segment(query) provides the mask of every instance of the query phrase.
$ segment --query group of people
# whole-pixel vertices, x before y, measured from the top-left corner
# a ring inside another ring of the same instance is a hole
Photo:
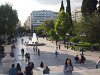
[[[75,64],[80,64],[85,63],[86,59],[84,56],[85,55],[80,55],[80,58],[79,55],[76,55],[74,59],[75,60]]]
[[[38,56],[40,56],[40,50],[37,46],[33,46],[33,51],[38,53]]]
[[[33,75],[34,63],[33,62],[29,62],[27,66],[26,65],[25,70],[21,70],[21,67],[19,63],[18,62],[15,68],[15,64],[12,64],[12,66],[9,70],[9,75]],[[43,68],[44,68],[44,71],[43,69],[43,74],[49,74],[50,72],[50,68],[49,70],[48,66],[45,66],[45,68],[44,67],[44,64],[42,61],[40,64],[40,67]]]
[[[30,53],[26,53],[24,52],[24,48],[21,49],[22,56],[23,58],[25,54],[25,58],[26,62],[28,61],[29,63],[30,59]],[[38,54],[39,57],[40,55],[40,51],[37,47],[35,48],[33,47],[34,52],[37,52]]]
[[[16,68],[14,64],[12,64],[12,66],[9,70],[9,75],[25,75],[23,74],[28,75],[32,75],[33,73],[34,63],[30,62],[29,61],[28,66],[27,65],[24,71],[21,70],[21,67],[19,63],[17,63]]]
[[[26,62],[28,61],[29,63],[30,59],[30,53],[24,53],[24,48],[21,49],[22,56],[23,58],[25,54],[25,58]]]
[[[25,56],[25,60],[26,62],[30,62],[30,53],[26,53]]]

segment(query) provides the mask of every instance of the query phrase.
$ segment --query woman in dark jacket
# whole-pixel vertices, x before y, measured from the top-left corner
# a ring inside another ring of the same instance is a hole
[[[71,60],[72,59],[67,58],[65,62],[64,69],[65,70],[63,70],[65,75],[72,75],[72,71],[74,70],[73,67]]]
[[[19,63],[17,63],[16,67],[17,71],[21,71],[21,67]]]

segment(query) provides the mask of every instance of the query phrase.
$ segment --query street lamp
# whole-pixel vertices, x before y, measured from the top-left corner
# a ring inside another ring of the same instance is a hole
[[[84,33],[79,36],[83,37],[86,37],[86,34]],[[82,47],[81,51],[82,53],[80,54],[84,55],[83,51],[84,53],[84,49]]]
[[[70,33],[66,33],[67,38],[68,38],[69,34]],[[67,50],[68,48],[68,42],[67,44]],[[65,41],[65,43],[66,43],[66,42]],[[65,44],[65,46],[66,46],[66,45]]]
[[[7,24],[6,25],[5,23],[5,36],[6,46],[7,44]],[[6,19],[6,24],[8,19],[8,18],[7,16]]]
[[[7,46],[7,31],[4,32],[6,32],[5,35],[5,40]],[[7,30],[7,26],[5,26],[5,30]]]

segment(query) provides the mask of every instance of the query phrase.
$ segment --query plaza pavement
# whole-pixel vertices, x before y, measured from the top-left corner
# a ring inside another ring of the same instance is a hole
[[[34,75],[38,75],[42,74],[42,70],[44,69],[39,68],[41,60],[42,61],[43,61],[45,65],[48,65],[51,71],[51,73],[58,73],[59,71],[59,74],[63,72],[63,66],[66,59],[67,58],[71,58],[74,66],[74,71],[83,71],[95,69],[95,64],[100,54],[100,52],[91,52],[89,51],[84,53],[87,60],[85,64],[74,64],[74,62],[73,58],[74,58],[76,54],[80,54],[80,52],[78,51],[76,51],[69,49],[64,48],[63,44],[61,47],[61,50],[57,51],[59,52],[59,55],[57,59],[55,56],[56,45],[54,41],[53,44],[51,41],[47,41],[46,39],[39,38],[39,41],[44,43],[47,45],[43,46],[40,46],[39,48],[41,52],[40,57],[39,57],[36,52],[35,54],[32,48],[33,47],[29,47],[25,45],[22,45],[21,40],[23,38],[24,38],[25,41],[28,41],[29,39],[28,37],[21,37],[21,38],[19,37],[17,42],[15,44],[16,48],[14,52],[15,57],[13,58],[10,57],[8,53],[7,56],[4,58],[2,60],[0,64],[1,68],[0,69],[0,73],[2,74],[6,74],[8,73],[8,69],[10,68],[12,63],[16,64],[19,63],[20,63],[23,70],[24,70],[25,66],[26,68],[27,62],[25,62],[25,58],[22,58],[21,53],[21,49],[23,48],[25,49],[25,53],[27,52],[31,54],[31,61],[34,62],[35,66],[34,73]],[[7,49],[9,48],[7,47],[6,47]]]

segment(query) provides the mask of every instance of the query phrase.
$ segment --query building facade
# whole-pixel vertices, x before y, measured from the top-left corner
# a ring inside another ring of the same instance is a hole
[[[75,9],[72,13],[72,20],[76,22],[80,22],[82,19],[81,7],[79,7],[75,8]]]
[[[43,11],[33,11],[31,14],[31,23],[32,27],[35,27],[41,25],[42,22],[48,20],[53,20],[51,19],[56,20],[58,16],[58,13],[56,12],[45,10],[41,10]]]
[[[24,28],[28,30],[31,29],[31,17],[29,15],[24,24]]]

